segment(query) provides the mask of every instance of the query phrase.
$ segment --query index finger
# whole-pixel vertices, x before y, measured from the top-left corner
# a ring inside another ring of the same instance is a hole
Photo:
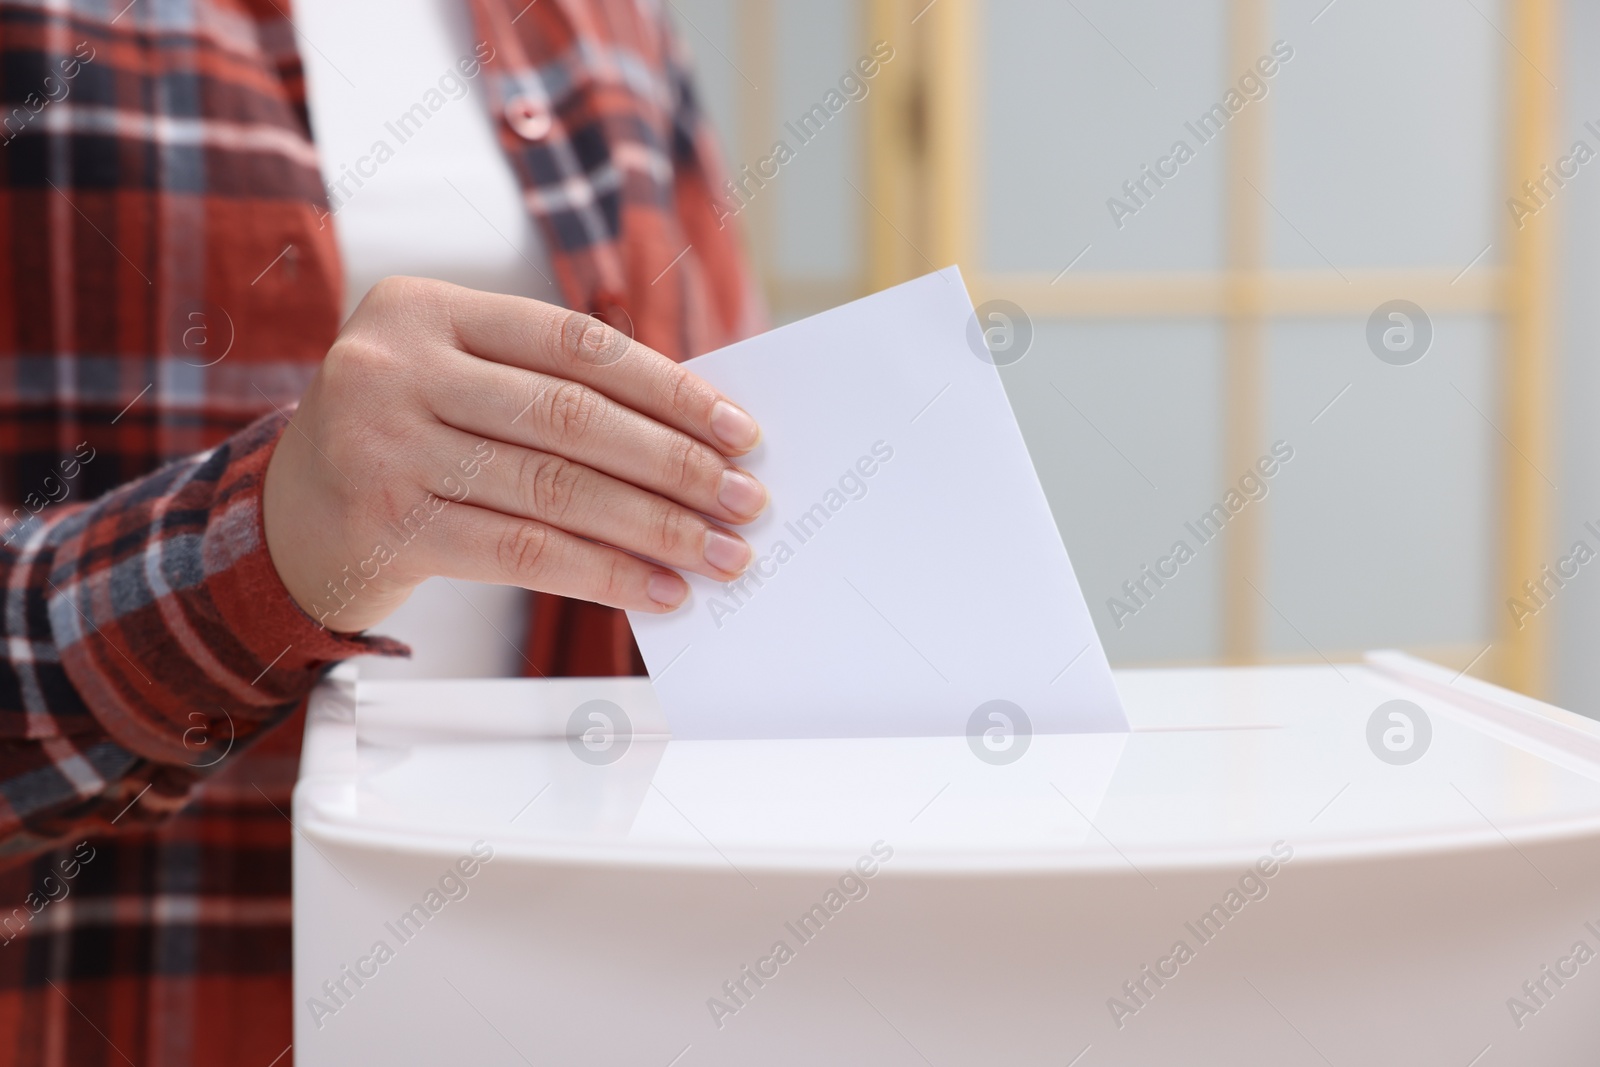
[[[760,442],[761,428],[749,414],[709,384],[670,359],[590,315],[525,298],[458,288],[451,293],[450,320],[459,348],[478,357],[579,382],[659,422],[691,434],[729,456],[746,454]]]

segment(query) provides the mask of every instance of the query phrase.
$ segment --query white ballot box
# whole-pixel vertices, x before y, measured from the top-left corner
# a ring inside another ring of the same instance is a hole
[[[1361,665],[1118,671],[1131,733],[1007,736],[1002,723],[969,737],[672,742],[644,679],[363,684],[337,673],[313,697],[293,807],[296,1064],[893,1065],[1592,1065],[1600,1061],[1600,725],[1398,653],[1372,653]]]

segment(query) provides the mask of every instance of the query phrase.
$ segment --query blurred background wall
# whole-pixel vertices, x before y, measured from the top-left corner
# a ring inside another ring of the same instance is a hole
[[[1401,647],[1596,716],[1600,711],[1600,437],[1592,411],[1600,386],[1593,355],[1600,270],[1600,108],[1600,5],[1541,0],[669,0],[738,182],[725,204],[756,254],[775,320],[786,321],[956,261],[977,301],[1011,301],[1013,340],[1032,343],[1001,371],[1103,638],[1116,665],[1342,660],[1374,647]],[[1268,478],[1240,481],[1278,443],[1293,454]],[[1248,500],[1209,541],[1200,515]],[[951,568],[982,582],[982,553]],[[1161,564],[1181,539],[1194,558]],[[1143,567],[1178,571],[1156,587]]]

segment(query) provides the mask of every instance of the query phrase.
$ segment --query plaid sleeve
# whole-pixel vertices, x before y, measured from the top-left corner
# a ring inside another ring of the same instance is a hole
[[[0,856],[31,852],[65,836],[106,829],[132,807],[128,822],[153,822],[178,809],[205,773],[294,711],[329,664],[360,653],[405,653],[404,646],[385,638],[333,634],[299,608],[280,581],[265,544],[260,487],[284,419],[271,414],[207,452],[177,461],[86,506],[43,513],[0,544],[0,577],[5,578],[5,657],[0,662]]]

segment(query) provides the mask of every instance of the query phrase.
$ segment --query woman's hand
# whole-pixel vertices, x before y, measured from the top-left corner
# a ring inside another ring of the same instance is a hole
[[[288,591],[303,608],[333,630],[349,632],[372,627],[396,609],[418,583],[434,575],[525,587],[634,610],[669,612],[687,597],[687,584],[669,566],[727,581],[743,571],[752,556],[746,541],[718,525],[748,522],[766,506],[767,490],[729,459],[754,448],[761,432],[752,418],[695,375],[593,318],[533,300],[479,292],[432,280],[391,277],[372,288],[345,325],[276,446],[264,483],[264,523],[270,555]]]

